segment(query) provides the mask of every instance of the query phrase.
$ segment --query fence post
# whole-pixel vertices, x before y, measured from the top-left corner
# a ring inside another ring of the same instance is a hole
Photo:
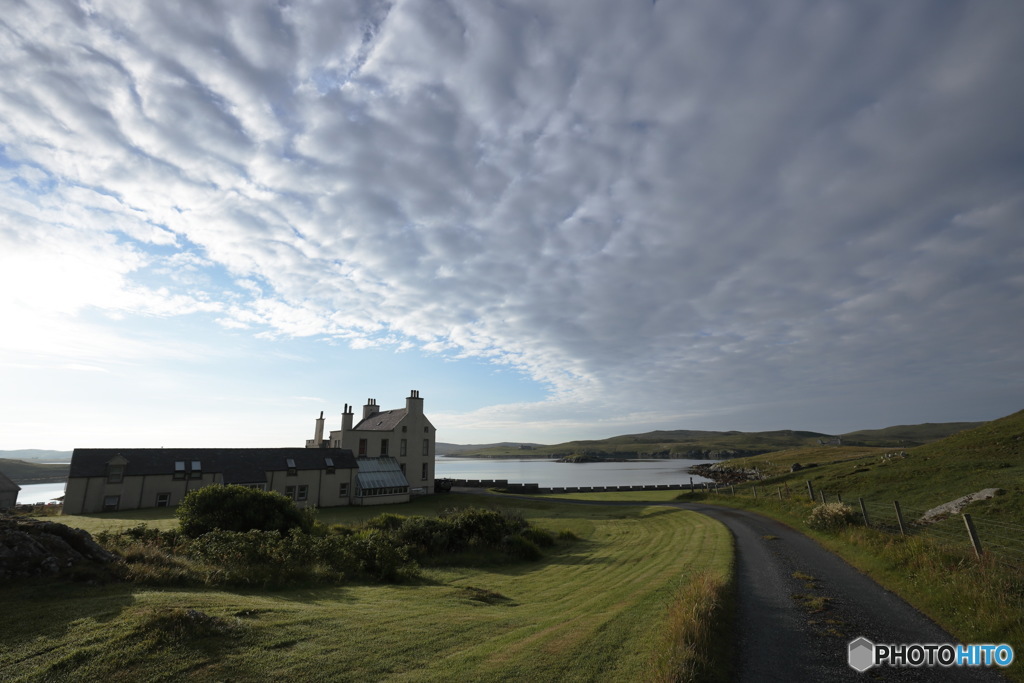
[[[864,500],[862,497],[858,498],[864,521],[865,527],[870,527],[869,517],[868,516]]]
[[[898,501],[894,501],[894,506],[901,535],[906,535],[904,522],[902,514],[900,505]]]
[[[826,501],[825,494],[823,490],[819,490],[821,500],[822,504],[826,503]]]
[[[735,489],[734,485],[730,485],[731,493],[734,497],[735,495]]]
[[[783,487],[779,486],[777,488],[779,501],[781,502],[783,501],[782,488]]]
[[[757,498],[757,493],[756,486],[752,486],[752,494],[754,498]]]
[[[811,480],[806,480],[807,488],[809,497],[811,502],[815,501],[814,500],[814,492],[813,487],[810,481]]]
[[[693,494],[694,492],[694,487],[693,478],[691,477],[689,478],[690,482],[690,493]]]
[[[837,493],[837,499],[838,503],[842,504],[843,502],[841,495],[841,493]]]
[[[963,518],[969,535],[977,557],[980,558],[983,553],[982,547],[970,514],[968,513],[963,513]]]

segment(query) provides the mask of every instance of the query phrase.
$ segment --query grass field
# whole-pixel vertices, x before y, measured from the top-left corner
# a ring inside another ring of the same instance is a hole
[[[356,585],[262,593],[215,590],[153,590],[125,584],[98,586],[24,582],[0,590],[5,613],[23,615],[0,623],[0,680],[167,680],[188,676],[190,680],[256,679],[333,680],[653,680],[664,674],[664,652],[681,596],[693,596],[695,581],[727,582],[733,558],[732,540],[725,528],[705,517],[685,511],[651,507],[579,506],[463,496],[433,496],[387,510],[401,514],[432,514],[451,503],[512,506],[535,524],[553,531],[572,530],[581,540],[555,549],[539,562],[491,567],[426,568],[423,581],[409,585]],[[163,510],[62,518],[64,522],[93,531],[124,528],[142,521],[167,529],[175,523]],[[325,523],[354,521],[379,513],[380,509],[340,508],[320,512]]]

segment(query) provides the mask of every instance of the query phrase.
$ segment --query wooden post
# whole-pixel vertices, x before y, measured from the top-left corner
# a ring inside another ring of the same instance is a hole
[[[692,494],[694,491],[694,487],[693,478],[691,477],[689,478],[690,482],[690,493]]]
[[[825,494],[823,490],[821,490],[819,491],[822,504],[826,503]]]
[[[731,493],[734,497],[735,495],[735,487],[734,485],[730,485]]]
[[[756,486],[752,486],[752,494],[754,498],[757,498],[757,493]]]
[[[969,536],[977,557],[980,558],[983,553],[982,547],[970,514],[964,512],[963,517]]]
[[[783,487],[779,486],[777,488],[779,501],[781,502],[783,501],[782,488]]]
[[[865,503],[863,497],[858,498],[863,517],[865,526],[870,528],[869,518],[866,509]]]
[[[841,498],[841,493],[837,493],[837,502],[841,504],[843,503],[842,496]]]
[[[812,503],[814,500],[814,492],[812,484],[811,484],[810,480],[806,480],[807,488],[809,497]]]
[[[894,506],[901,535],[906,535],[905,527],[900,505],[898,501],[894,501]]]

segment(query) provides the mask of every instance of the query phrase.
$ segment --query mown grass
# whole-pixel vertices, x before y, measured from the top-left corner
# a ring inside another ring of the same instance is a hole
[[[0,590],[5,609],[26,618],[0,623],[0,680],[164,680],[187,677],[196,680],[263,680],[288,677],[297,680],[651,680],[664,668],[658,657],[671,622],[670,611],[691,584],[715,587],[701,611],[721,627],[718,591],[728,584],[733,553],[731,536],[719,523],[687,511],[645,507],[583,506],[460,496],[431,496],[390,511],[402,514],[429,514],[453,503],[509,506],[539,527],[580,537],[577,543],[557,545],[539,562],[492,566],[425,567],[420,582],[400,585],[357,584],[265,592],[173,588],[154,590],[126,584],[88,585],[24,582]],[[93,531],[122,529],[138,524],[138,514],[85,517]],[[380,513],[380,509],[321,510],[324,523],[353,522]],[[716,660],[695,629],[693,650]],[[691,672],[709,664],[694,660]],[[171,523],[169,516],[148,523]]]

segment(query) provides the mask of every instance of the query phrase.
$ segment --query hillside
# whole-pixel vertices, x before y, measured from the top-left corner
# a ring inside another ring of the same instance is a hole
[[[23,449],[21,450],[0,450],[0,459],[11,459],[52,463],[66,463],[71,461],[72,451],[42,450],[44,449]]]
[[[906,509],[923,511],[986,488],[997,488],[1006,492],[990,500],[972,503],[969,510],[975,515],[1024,525],[1024,410],[931,443],[908,449],[857,447],[791,449],[732,461],[730,467],[759,469],[768,484],[801,489],[809,479],[816,490],[840,493],[845,500],[867,499],[887,502],[899,500]],[[789,471],[794,463],[818,466],[796,472]]]
[[[69,464],[43,464],[13,459],[2,459],[0,463],[0,470],[15,483],[20,485],[62,482],[67,479],[69,471]]]
[[[645,433],[623,435],[601,440],[580,440],[552,445],[531,445],[529,449],[520,448],[520,444],[495,444],[478,448],[457,446],[460,450],[449,450],[444,453],[465,457],[520,458],[532,457],[549,458],[581,454],[602,457],[661,457],[703,459],[723,459],[748,456],[802,447],[817,447],[835,436],[811,431],[781,430],[760,432],[677,430],[659,430]],[[843,435],[843,442],[869,447],[902,444],[906,446],[930,442],[983,423],[945,423],[893,427],[877,430],[865,430]]]

